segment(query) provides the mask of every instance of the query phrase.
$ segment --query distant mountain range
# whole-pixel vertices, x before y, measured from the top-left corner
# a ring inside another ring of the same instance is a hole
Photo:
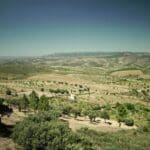
[[[150,66],[150,53],[146,52],[141,53],[125,52],[84,52],[86,53],[80,52],[82,53],[57,53],[49,55],[42,56],[36,57],[1,57],[0,59],[0,63],[3,64],[8,64],[13,63],[18,64],[19,63],[27,64],[31,64],[35,65],[37,64],[55,66],[73,66],[71,67],[80,66],[100,67],[126,66],[135,67],[137,67]]]

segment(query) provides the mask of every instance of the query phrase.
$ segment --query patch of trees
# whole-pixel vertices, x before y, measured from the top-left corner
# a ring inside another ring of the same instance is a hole
[[[92,144],[90,140],[85,137],[71,131],[69,127],[67,122],[59,120],[58,118],[60,114],[55,111],[56,110],[52,110],[50,111],[49,111],[34,115],[24,119],[23,121],[18,123],[15,127],[13,131],[12,137],[15,142],[22,146],[23,146],[24,149],[28,150],[32,149],[37,150],[43,149],[41,150],[52,149],[57,150],[82,149],[94,150],[95,149],[93,144]]]
[[[21,98],[15,99],[9,100],[11,99],[6,100],[7,104],[10,106],[18,108],[18,110],[24,112],[28,112],[32,110],[35,112],[41,111],[45,111],[50,109],[49,100],[49,98],[44,95],[43,94],[40,98],[38,95],[35,91],[32,91],[29,96],[28,96],[24,94]]]
[[[128,113],[130,112],[134,113],[135,112],[135,108],[133,104],[129,103],[122,104],[118,103],[116,104],[117,110],[117,118],[119,125],[120,126],[121,126],[121,122],[123,122],[127,125],[129,126],[133,126],[134,124],[134,120],[130,118],[128,118]]]
[[[95,150],[103,149],[106,150],[121,150],[119,149],[127,150],[125,149],[135,150],[139,149],[140,150],[149,150],[150,143],[149,142],[150,139],[149,132],[145,132],[134,130],[126,130],[115,132],[108,133],[100,132],[92,130],[85,128],[83,128],[79,130],[78,129],[77,133],[85,137],[90,140],[95,147]],[[144,142],[143,140],[144,138]]]
[[[57,94],[69,94],[69,91],[65,89],[49,89],[49,92]]]

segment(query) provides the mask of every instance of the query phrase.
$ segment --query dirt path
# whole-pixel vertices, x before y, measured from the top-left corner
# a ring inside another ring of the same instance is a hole
[[[21,150],[21,147],[20,147],[11,140],[13,139],[0,137],[0,150]]]
[[[84,117],[79,117],[76,119],[72,117],[62,117],[61,119],[69,122],[69,127],[74,131],[83,127],[89,127],[87,128],[91,129],[104,132],[115,132],[121,130],[136,129],[136,126],[129,127],[122,123],[121,127],[119,127],[119,125],[117,121],[111,120],[107,121],[107,123],[105,123],[105,121],[103,119],[99,118],[96,119],[96,122],[92,123],[91,123],[89,119]],[[110,122],[111,124],[111,125],[109,124]]]

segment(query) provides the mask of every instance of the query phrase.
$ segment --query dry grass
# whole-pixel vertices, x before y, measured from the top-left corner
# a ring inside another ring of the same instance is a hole
[[[21,150],[21,147],[20,147],[11,140],[13,139],[0,137],[0,150]]]
[[[110,74],[113,76],[125,77],[126,76],[139,76],[143,75],[143,72],[140,70],[126,70],[122,71],[116,71]]]

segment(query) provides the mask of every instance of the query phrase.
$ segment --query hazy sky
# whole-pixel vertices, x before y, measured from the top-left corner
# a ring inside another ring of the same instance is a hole
[[[48,54],[56,52],[95,51],[143,51],[150,52],[150,0],[0,0],[0,56],[7,56],[14,55],[12,56],[37,55],[41,55]]]

